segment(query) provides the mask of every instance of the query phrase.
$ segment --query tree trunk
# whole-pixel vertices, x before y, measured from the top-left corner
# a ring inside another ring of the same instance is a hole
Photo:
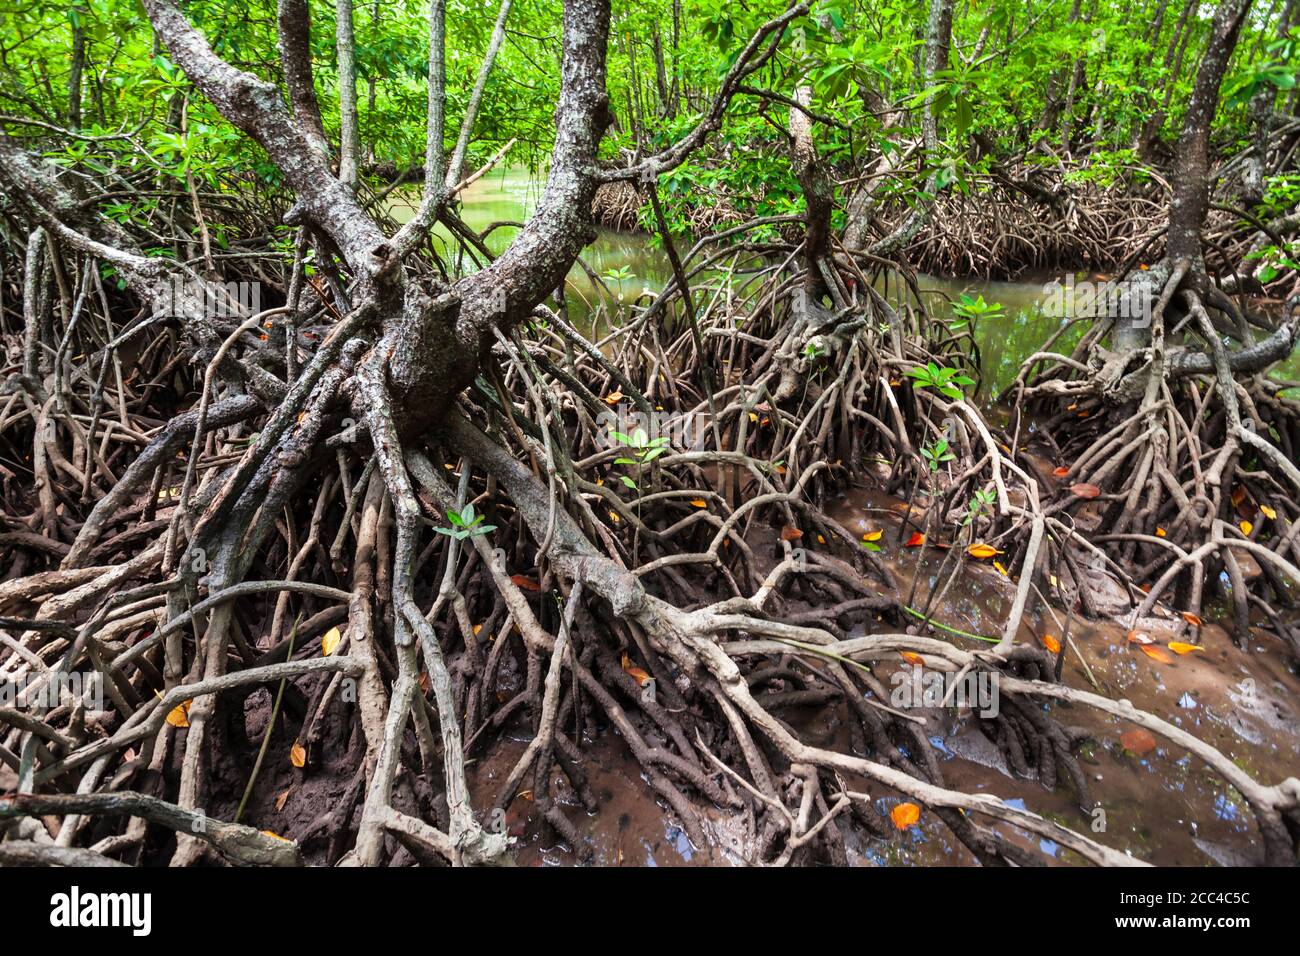
[[[1192,281],[1198,285],[1204,282],[1204,265],[1201,230],[1209,204],[1209,139],[1219,95],[1219,91],[1251,0],[1222,0],[1215,16],[1209,41],[1200,65],[1184,119],[1172,176],[1173,192],[1169,216],[1167,259],[1171,264],[1185,258],[1190,264]]]

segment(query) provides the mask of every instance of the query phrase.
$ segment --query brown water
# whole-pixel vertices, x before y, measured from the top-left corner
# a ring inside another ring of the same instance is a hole
[[[1210,623],[1201,632],[1206,650],[1162,664],[1139,652],[1119,626],[1075,622],[1071,633],[1088,669],[1068,652],[1062,680],[1074,687],[1090,688],[1089,670],[1104,694],[1124,698],[1211,743],[1257,779],[1269,783],[1300,773],[1300,683],[1284,648],[1263,630],[1252,635],[1248,648],[1237,649],[1222,629]],[[1060,723],[1088,727],[1094,740],[1080,755],[1094,795],[1106,812],[1106,829],[1095,838],[1151,863],[1190,866],[1259,862],[1261,855],[1255,823],[1241,796],[1188,754],[1162,742],[1143,757],[1132,755],[1118,740],[1126,725],[1090,709],[1048,704]],[[715,807],[700,805],[717,846],[694,848],[669,810],[658,802],[615,732],[583,742],[587,771],[602,808],[589,816],[556,775],[555,797],[603,865],[682,865],[744,862],[749,856],[737,821]],[[964,293],[1001,304],[1001,314],[976,323],[974,334],[980,349],[984,401],[1013,381],[1023,359],[1037,349],[1062,320],[1043,314],[1043,282],[988,282],[921,277],[926,308],[939,319],[951,316],[950,302]],[[949,714],[929,734],[949,787],[996,795],[1087,834],[1093,820],[1077,807],[1072,786],[1062,779],[1054,791],[1014,775],[968,714]],[[582,256],[591,270],[603,276],[604,289],[576,265],[569,278],[570,307],[603,303],[614,314],[644,290],[659,291],[671,276],[665,255],[644,235],[603,230]],[[943,552],[904,548],[895,538],[903,502],[872,492],[855,489],[833,504],[831,515],[853,531],[884,529],[882,556],[908,590],[915,576],[921,579],[917,603],[934,587]],[[1013,598],[1015,583],[986,563],[972,562],[931,612],[937,621],[970,634],[997,635]],[[924,813],[919,824],[889,840],[866,840],[849,845],[850,862],[863,865],[971,864],[972,858],[931,813]],[[463,196],[461,215],[476,230],[502,220],[522,221],[535,208],[541,185],[524,170],[503,170],[478,181]],[[571,848],[546,838],[527,794],[514,799],[507,818],[522,865],[559,865],[577,862]],[[523,731],[492,744],[469,768],[475,806],[488,806],[529,738]],[[849,749],[846,705],[783,709],[781,715],[811,743]],[[1003,834],[1057,862],[1073,862],[1061,848],[999,823]],[[1036,640],[1044,633],[1060,634],[1057,622],[1045,611],[1025,618],[1020,640]],[[876,810],[885,818],[899,795],[864,784],[876,797]],[[506,226],[490,233],[488,247],[502,251],[516,230]],[[1275,375],[1300,379],[1300,359],[1294,357]],[[409,200],[397,199],[390,209],[397,219],[410,218]],[[971,639],[946,635],[960,646],[977,646]],[[877,665],[887,687],[890,667]],[[1060,349],[1075,341],[1077,333],[1063,337]]]

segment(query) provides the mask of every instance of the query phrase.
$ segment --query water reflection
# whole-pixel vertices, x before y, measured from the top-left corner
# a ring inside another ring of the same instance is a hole
[[[1049,297],[1044,285],[1062,276],[1049,276],[1014,282],[920,276],[919,283],[925,308],[933,316],[945,322],[953,317],[952,304],[963,295],[982,295],[987,303],[1001,303],[1001,315],[981,317],[972,331],[979,349],[982,380],[977,397],[986,403],[1014,381],[1023,359],[1038,350],[1066,320],[1045,313],[1043,303]],[[645,290],[660,291],[671,278],[671,268],[664,252],[647,235],[600,228],[595,241],[582,252],[582,260],[615,299],[633,300]],[[480,232],[497,223],[522,223],[535,211],[545,182],[527,169],[506,168],[492,171],[466,189],[460,196],[460,215],[470,227]],[[572,316],[580,321],[606,294],[579,264],[568,275],[567,292]],[[417,189],[391,196],[388,212],[401,223],[410,218],[420,198]],[[500,225],[487,236],[486,245],[495,255],[503,251],[519,229],[515,225]],[[1088,325],[1079,321],[1056,341],[1052,350],[1068,354]],[[461,251],[445,227],[437,226],[433,241],[452,262]],[[1275,368],[1273,377],[1300,380],[1300,354]],[[878,289],[892,301],[899,302],[901,283],[887,275],[879,280]],[[473,261],[465,259],[461,267],[472,271]]]

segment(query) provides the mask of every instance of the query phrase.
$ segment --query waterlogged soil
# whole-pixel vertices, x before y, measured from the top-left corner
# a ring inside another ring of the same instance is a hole
[[[1120,735],[1133,728],[1124,721],[1083,706],[1052,702],[1043,704],[1061,724],[1086,728],[1091,736],[1078,755],[1099,810],[1084,811],[1066,774],[1050,792],[1035,778],[1018,777],[979,728],[970,708],[927,709],[928,735],[950,789],[989,794],[1080,831],[1148,863],[1171,866],[1252,865],[1263,862],[1254,818],[1238,793],[1198,760],[1156,736],[1156,747],[1140,755],[1125,748]],[[1163,663],[1143,654],[1119,623],[1085,621],[1073,616],[1061,680],[1071,686],[1127,700],[1210,743],[1258,780],[1271,783],[1300,773],[1300,675],[1287,650],[1265,630],[1252,632],[1248,646],[1238,649],[1221,626],[1208,621],[1199,635],[1203,649]],[[694,847],[670,810],[658,800],[615,730],[583,743],[587,770],[602,807],[588,815],[557,770],[553,792],[593,853],[592,864],[617,866],[744,865],[752,850],[738,816],[698,801],[715,846]],[[906,503],[878,492],[856,489],[828,505],[829,515],[857,535],[881,529],[881,555],[907,596],[919,576],[914,604],[922,604],[936,581],[945,552],[935,547],[908,548],[899,532]],[[931,618],[958,631],[989,636],[999,634],[1014,596],[1015,582],[987,561],[967,561],[959,578],[930,610]],[[851,836],[847,856],[853,866],[975,865],[974,858],[932,813],[923,812],[919,823],[886,839]],[[538,824],[527,790],[510,806],[507,820],[521,865],[576,865],[578,855]],[[784,707],[778,713],[807,743],[853,752],[848,706],[842,703]],[[527,733],[504,737],[468,769],[476,806],[491,805],[496,789],[527,744]],[[1035,850],[1049,864],[1070,865],[1082,862],[1068,850],[1006,823],[991,824],[1010,841]],[[1033,642],[1048,633],[1060,638],[1065,611],[1058,607],[1027,615],[1018,639]],[[853,789],[874,795],[874,810],[886,825],[899,794],[865,780],[846,780]],[[1157,641],[1192,640],[1186,623],[1176,616],[1165,623],[1143,624]],[[775,555],[775,528],[751,542],[757,555]],[[981,642],[940,631],[931,635],[974,650]],[[873,665],[886,688],[900,662]],[[861,624],[862,633],[896,629],[874,618]]]
[[[1079,756],[1101,814],[1081,810],[1071,784],[1063,779],[1053,791],[1014,773],[968,711],[932,712],[929,736],[950,788],[991,794],[1083,832],[1152,864],[1190,866],[1259,863],[1262,857],[1255,824],[1241,797],[1198,760],[1158,738],[1156,748],[1138,756],[1120,742],[1126,723],[1083,706],[1044,704],[1062,724],[1087,727],[1092,737]],[[1300,679],[1290,652],[1265,630],[1253,631],[1246,647],[1238,649],[1220,626],[1209,621],[1199,634],[1203,649],[1162,664],[1128,641],[1125,625],[1072,619],[1062,681],[1126,700],[1211,743],[1257,779],[1269,783],[1300,774]],[[739,864],[753,857],[737,818],[711,805],[699,805],[714,846],[694,847],[670,810],[658,800],[615,730],[583,742],[587,771],[602,807],[589,816],[557,772],[552,792],[593,853],[593,864],[630,866]],[[1001,313],[981,319],[972,330],[980,350],[981,384],[976,397],[987,405],[1014,379],[1022,362],[1064,321],[1045,313],[1043,302],[1050,276],[1012,283],[921,277],[920,281],[925,307],[940,319],[952,316],[951,303],[965,293],[1002,304]],[[616,322],[620,302],[663,288],[671,274],[666,257],[642,235],[603,230],[584,256],[592,271],[603,277],[603,289],[579,266],[570,274],[571,307],[580,313],[608,294]],[[907,595],[918,582],[913,604],[923,604],[936,581],[945,552],[933,547],[907,548],[899,531],[908,504],[886,495],[857,488],[830,505],[830,515],[855,534],[882,529],[881,554]],[[1015,582],[987,562],[966,562],[959,578],[930,609],[932,619],[969,635],[999,635],[1014,598]],[[974,859],[933,814],[923,813],[919,823],[886,839],[861,840],[848,846],[849,862],[859,865],[974,864]],[[502,170],[483,178],[464,193],[462,215],[472,226],[527,218],[540,195],[540,180],[525,170]],[[508,809],[507,821],[522,865],[572,865],[579,857],[536,820],[527,790]],[[489,745],[467,769],[476,806],[491,806],[499,786],[527,744],[528,733],[516,731]],[[810,743],[852,751],[846,704],[782,708],[780,715]],[[1061,637],[1064,608],[1027,613],[1017,639],[1036,642],[1045,634]],[[1076,863],[1069,851],[1005,824],[995,825],[1007,838],[1038,850],[1049,863]],[[1163,624],[1142,622],[1159,642],[1191,641],[1187,625],[1175,616]],[[874,809],[885,820],[900,796],[864,780],[847,782],[876,796]],[[776,555],[775,528],[751,543],[757,555]],[[514,229],[502,228],[488,238],[494,252],[505,247]],[[895,300],[901,294],[898,280],[884,275],[879,290]],[[1300,356],[1274,371],[1283,378],[1300,377]],[[973,649],[981,642],[941,631],[932,634]],[[1056,347],[1068,350],[1083,326],[1067,330]],[[1051,462],[1035,469],[1041,483],[1051,486]],[[876,664],[882,683],[890,687],[891,664]],[[890,629],[883,622],[865,621],[862,632]],[[410,217],[398,199],[391,210],[397,218]]]

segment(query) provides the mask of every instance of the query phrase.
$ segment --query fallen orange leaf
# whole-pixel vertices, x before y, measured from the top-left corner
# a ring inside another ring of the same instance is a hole
[[[292,842],[292,841],[270,830],[263,830],[259,832],[265,836],[286,842]]]
[[[1070,486],[1070,492],[1078,497],[1085,499],[1093,499],[1098,497],[1102,493],[1099,487],[1090,483],[1081,482]]]
[[[900,654],[906,661],[916,666],[920,667],[924,665],[924,658],[918,653],[910,651],[901,651]]]
[[[292,765],[297,768],[301,768],[305,767],[306,759],[306,751],[300,741],[295,740],[291,747],[290,756],[290,760]]]
[[[792,526],[786,525],[781,528],[780,537],[782,541],[792,541],[800,539],[803,534],[802,530]]]
[[[629,656],[623,652],[621,659],[621,666],[625,673],[634,678],[637,682],[639,686],[643,687],[652,680],[651,675],[644,670],[631,664]]]
[[[516,574],[511,577],[511,581],[517,586],[525,590],[536,592],[540,591],[540,585],[537,581],[522,574]]]
[[[864,533],[861,540],[868,542],[879,541],[883,534],[883,530],[875,530]]]
[[[1061,647],[1060,643],[1053,635],[1046,634],[1041,636],[1041,641],[1046,648],[1053,654],[1059,654]]]
[[[1053,474],[1054,477],[1061,478],[1068,476],[1070,469],[1065,466],[1060,466],[1054,469]]]
[[[1157,741],[1151,733],[1142,728],[1135,728],[1123,732],[1120,736],[1120,740],[1124,748],[1139,756],[1145,755],[1156,747]]]
[[[1135,630],[1131,630],[1127,635],[1127,639],[1129,643],[1145,645],[1153,643],[1153,640],[1146,633]]]
[[[903,802],[894,806],[890,813],[891,819],[896,829],[903,831],[919,821],[921,811],[919,806],[910,802]]]
[[[707,508],[707,501],[704,499],[694,499],[690,501],[691,505],[696,508]]]
[[[1181,611],[1181,616],[1190,624],[1196,627],[1200,627],[1203,626],[1203,619],[1191,611]]]
[[[974,543],[968,549],[968,554],[973,557],[979,559],[988,558],[1002,553],[1001,551],[986,543]]]
[[[924,534],[919,532],[913,532],[906,543],[906,547],[918,547],[924,545],[926,539]]]
[[[1155,529],[1155,535],[1162,538],[1166,537],[1166,530],[1160,526]]]
[[[604,400],[607,404],[612,405],[617,404],[624,397],[620,390],[616,390],[605,396]]]
[[[1172,664],[1174,660],[1164,648],[1155,644],[1142,644],[1140,647],[1141,651],[1151,658],[1161,663]]]

